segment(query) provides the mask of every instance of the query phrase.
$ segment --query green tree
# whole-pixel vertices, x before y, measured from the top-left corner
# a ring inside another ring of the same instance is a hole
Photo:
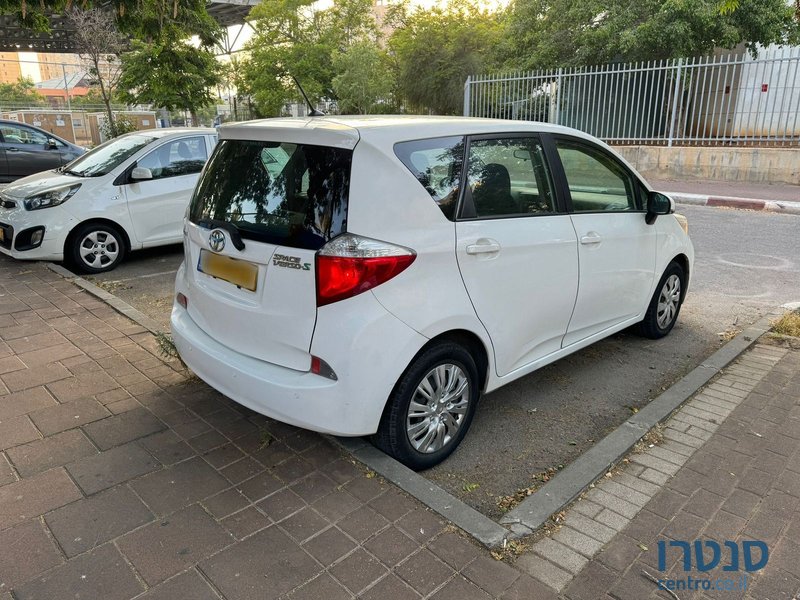
[[[467,0],[454,0],[443,8],[437,7],[427,10],[418,9],[410,14],[400,10],[394,16],[397,27],[389,40],[389,49],[395,60],[398,93],[413,111],[430,110],[439,114],[459,114],[463,107],[463,86],[467,76],[485,71],[494,65],[494,50],[502,37],[502,23],[500,15],[480,8]]]
[[[337,74],[332,81],[332,86],[338,100],[341,113],[351,113],[366,114],[374,111],[377,101],[387,101],[393,89],[393,82],[387,56],[374,41],[364,40],[355,43],[343,52],[335,52],[333,56],[333,68]]]
[[[732,48],[744,42],[754,52],[756,44],[780,44],[798,40],[798,25],[793,8],[783,0],[587,0],[579,3],[572,0],[513,0],[505,38],[510,41],[503,47],[507,65],[516,68],[533,68],[595,64],[619,60],[630,61],[654,60],[708,54],[716,48]]]
[[[45,98],[37,92],[34,84],[31,79],[22,77],[15,83],[0,83],[0,105],[10,106],[13,105],[38,106],[44,105],[47,103]]]
[[[219,27],[207,11],[205,0],[83,0],[78,4],[81,11],[99,7],[110,13],[120,33],[140,39],[151,40],[157,39],[165,28],[178,29],[186,33],[198,35],[205,46],[217,40],[220,31]],[[0,0],[0,14],[14,15],[22,26],[38,32],[48,32],[52,30],[51,17],[61,15],[75,4],[70,0]]]
[[[103,104],[104,102],[103,98],[98,88],[91,88],[86,95],[80,96],[75,96],[71,97],[71,106],[75,109],[83,109],[89,107],[96,107]],[[124,104],[124,102],[116,91],[112,95],[110,99],[112,106]]]
[[[197,110],[214,103],[213,88],[222,81],[222,66],[208,49],[195,47],[176,37],[165,36],[163,40],[150,43],[134,42],[132,51],[122,55],[122,76],[120,82],[120,97],[131,104],[150,104],[171,110],[175,109],[189,111],[194,124],[198,123]]]
[[[371,0],[343,0],[326,9],[315,8],[315,0],[273,0],[258,4],[250,13],[256,33],[247,46],[249,59],[243,60],[236,82],[238,90],[252,98],[259,113],[269,116],[279,115],[285,102],[300,98],[291,76],[298,79],[312,102],[325,98],[335,100],[337,96],[332,82],[337,73],[333,64],[334,52],[343,53],[356,42],[376,36],[376,27],[371,12]]]

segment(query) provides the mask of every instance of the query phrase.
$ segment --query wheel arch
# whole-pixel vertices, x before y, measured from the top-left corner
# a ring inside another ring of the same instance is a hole
[[[465,347],[472,356],[475,361],[479,377],[479,389],[484,390],[488,381],[489,373],[489,352],[484,343],[479,336],[472,332],[464,329],[453,329],[441,333],[431,338],[425,344],[418,352],[414,359],[434,344],[444,341],[449,341],[457,343]]]
[[[684,272],[685,276],[685,284],[681,292],[681,301],[685,298],[690,278],[690,262],[688,257],[684,254],[680,253],[673,258],[670,262],[675,262],[680,265]]]
[[[88,224],[101,224],[113,228],[118,231],[119,231],[122,236],[125,247],[125,253],[128,254],[131,250],[131,242],[129,234],[124,227],[117,222],[109,219],[98,217],[94,217],[77,223],[69,232],[65,240],[64,251],[64,255],[67,256],[70,246],[74,239],[76,232],[82,227]]]

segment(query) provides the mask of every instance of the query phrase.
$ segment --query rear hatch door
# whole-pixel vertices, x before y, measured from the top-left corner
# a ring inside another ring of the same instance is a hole
[[[193,320],[216,341],[240,353],[297,370],[310,369],[309,351],[316,319],[315,254],[326,242],[345,230],[352,149],[279,140],[294,137],[284,132],[267,130],[263,133],[271,140],[221,139],[201,177],[190,207],[186,233],[186,275],[189,288],[188,311]]]

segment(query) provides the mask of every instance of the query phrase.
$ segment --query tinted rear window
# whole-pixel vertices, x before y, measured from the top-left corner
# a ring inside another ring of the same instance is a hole
[[[412,173],[431,196],[448,219],[454,220],[464,156],[464,137],[448,137],[417,140],[398,143],[394,146],[395,154]]]
[[[199,181],[191,203],[190,220],[196,223],[207,218],[234,223],[243,238],[285,246],[316,250],[328,241],[346,230],[349,185],[352,157],[352,150],[311,145],[254,141],[224,140],[218,144]]]

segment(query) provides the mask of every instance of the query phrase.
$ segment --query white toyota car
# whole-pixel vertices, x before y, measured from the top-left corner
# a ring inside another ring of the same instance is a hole
[[[143,130],[108,141],[61,168],[41,172],[18,180],[0,191],[0,252],[18,259],[66,260],[83,272],[96,273],[110,270],[117,266],[130,250],[181,242],[183,218],[200,172],[216,142],[216,130],[195,128]]]
[[[672,199],[656,192],[607,145],[574,129],[532,122],[429,117],[314,117],[258,121],[222,126],[219,143],[202,174],[192,200],[185,229],[185,262],[178,272],[171,324],[177,349],[188,366],[213,387],[251,409],[293,425],[343,436],[370,435],[377,446],[415,470],[430,467],[448,456],[466,435],[480,396],[633,324],[646,336],[659,339],[673,328],[688,286],[694,255],[685,219],[675,215]]]

